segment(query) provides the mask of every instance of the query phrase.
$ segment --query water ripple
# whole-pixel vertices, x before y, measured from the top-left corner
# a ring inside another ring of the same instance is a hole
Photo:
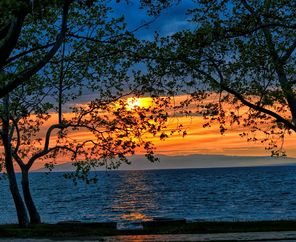
[[[61,173],[53,173],[49,175],[41,174],[31,174],[31,179],[33,195],[44,221],[54,223],[60,220],[105,221],[116,221],[122,223],[132,223],[136,224],[140,221],[152,219],[154,217],[165,217],[184,218],[192,220],[259,220],[282,219],[296,219],[296,167],[285,167],[232,168],[206,169],[165,170],[153,171],[128,171],[98,172],[99,182],[93,185],[87,185],[80,183],[76,186],[70,181],[63,178]],[[7,180],[0,180],[0,197],[1,201],[0,206],[2,213],[0,223],[16,223],[16,218],[14,208],[7,184]]]

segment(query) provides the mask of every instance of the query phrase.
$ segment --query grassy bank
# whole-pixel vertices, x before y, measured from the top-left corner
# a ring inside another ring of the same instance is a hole
[[[154,225],[144,226],[144,230],[118,230],[115,228],[98,223],[80,224],[47,224],[33,225],[27,228],[19,228],[18,225],[0,225],[0,237],[32,238],[37,237],[44,237],[51,238],[55,237],[59,238],[64,237],[102,236],[121,235],[131,235],[154,234],[179,234],[212,233],[243,232],[292,231],[296,231],[296,221],[288,221],[283,220],[279,221],[228,222],[198,222],[186,223],[182,222],[178,223],[165,223]]]

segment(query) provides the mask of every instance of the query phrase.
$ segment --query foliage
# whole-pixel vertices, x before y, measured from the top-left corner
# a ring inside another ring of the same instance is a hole
[[[50,1],[28,1],[1,1],[0,8],[5,7],[8,11],[0,13],[1,28],[0,33],[0,95],[4,104],[0,106],[1,144],[4,148],[1,159],[6,169],[20,224],[27,226],[26,208],[29,212],[31,223],[40,223],[40,218],[30,193],[28,173],[36,162],[45,162],[49,169],[53,168],[55,158],[59,155],[65,155],[66,159],[71,156],[77,172],[66,176],[75,180],[81,178],[88,183],[96,180],[88,178],[88,173],[92,168],[103,165],[107,168],[116,168],[123,162],[128,162],[127,157],[142,147],[150,161],[155,161],[152,143],[146,140],[148,134],[163,138],[168,136],[160,132],[165,126],[167,115],[164,100],[155,99],[155,107],[135,107],[129,111],[123,98],[143,95],[142,86],[133,81],[133,76],[140,75],[135,66],[139,60],[128,53],[135,53],[140,42],[134,37],[133,31],[128,31],[123,17],[113,18],[111,8],[107,6],[105,1],[80,0]],[[22,186],[24,200],[20,195],[15,177],[14,166],[18,166],[22,172]],[[89,138],[84,139],[72,137],[80,131],[86,132]],[[58,118],[53,120],[56,113]],[[81,106],[75,107],[78,102]]]
[[[209,126],[212,121],[218,121],[220,125],[220,130],[222,134],[232,125],[237,125],[245,127],[246,132],[240,134],[251,141],[267,143],[267,149],[272,151],[272,155],[281,155],[285,154],[282,143],[286,134],[296,131],[295,60],[296,34],[295,2],[286,0],[276,1],[269,0],[261,1],[231,0],[224,1],[216,0],[214,1],[195,1],[196,5],[188,11],[191,17],[191,22],[196,24],[196,28],[184,30],[163,38],[156,36],[154,42],[147,42],[142,48],[142,53],[137,53],[147,60],[148,75],[141,79],[150,82],[147,88],[153,91],[153,86],[161,86],[162,93],[173,94],[188,93],[192,96],[178,108],[197,108],[197,115],[203,115],[208,122],[204,126]],[[156,95],[162,95],[158,89]],[[188,109],[183,111],[188,114]]]
[[[103,102],[98,99],[75,108],[69,118],[64,118],[62,124],[53,124],[48,127],[45,135],[44,132],[44,122],[48,121],[50,115],[31,115],[27,117],[21,117],[14,127],[17,131],[12,138],[13,146],[13,153],[15,160],[19,163],[20,167],[25,166],[29,170],[36,161],[45,163],[48,168],[54,169],[55,159],[60,155],[69,160],[71,159],[76,169],[75,173],[67,174],[65,178],[70,178],[74,180],[81,179],[88,183],[97,180],[88,178],[90,170],[103,165],[107,169],[115,169],[119,167],[121,163],[129,163],[127,156],[132,155],[138,150],[143,149],[146,153],[147,159],[153,162],[158,160],[154,155],[154,147],[149,138],[151,136],[159,136],[161,139],[168,136],[163,131],[166,127],[166,122],[168,117],[166,101],[159,98],[154,100],[152,106],[129,108],[125,98],[112,102]],[[79,136],[82,132],[83,137]]]

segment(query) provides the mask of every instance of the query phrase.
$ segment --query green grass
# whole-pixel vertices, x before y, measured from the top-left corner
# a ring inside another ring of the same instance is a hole
[[[296,231],[296,221],[292,221],[280,220],[281,221],[239,222],[198,222],[174,224],[163,224],[159,226],[144,227],[144,230],[119,230],[109,227],[105,227],[99,223],[79,224],[48,224],[32,225],[27,228],[21,228],[17,225],[0,225],[0,237],[32,238],[36,237],[41,238],[41,237],[54,238],[60,238],[100,236],[123,235],[159,234],[182,234],[209,233],[245,232],[290,231]]]

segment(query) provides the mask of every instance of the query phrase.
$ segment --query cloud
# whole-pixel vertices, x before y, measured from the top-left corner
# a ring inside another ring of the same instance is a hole
[[[161,31],[162,35],[171,35],[177,32],[185,29],[188,28],[189,23],[187,21],[183,20],[176,19],[172,19],[172,20],[168,22],[164,22],[163,27],[162,25]]]
[[[243,127],[236,125],[231,126],[224,135],[221,135],[219,131],[219,124],[215,123],[209,128],[202,128],[205,121],[201,116],[185,117],[178,117],[170,118],[168,124],[168,131],[176,127],[181,123],[187,131],[188,135],[184,137],[180,134],[175,134],[164,141],[161,141],[158,137],[150,135],[148,138],[155,144],[156,150],[155,152],[159,154],[174,156],[181,155],[190,155],[199,154],[216,155],[218,154],[232,156],[270,156],[270,152],[265,150],[265,145],[259,142],[247,142],[247,140],[239,136],[240,132],[248,131],[248,127],[243,128]],[[287,153],[290,157],[296,157],[295,145],[296,135],[292,135],[285,138],[285,146]],[[52,114],[52,116],[49,120],[45,122],[44,126],[40,133],[40,137],[44,138],[46,130],[50,125],[56,123],[58,119],[57,114]],[[89,133],[84,130],[71,134],[72,139],[90,139]],[[70,157],[60,157],[57,161],[60,163],[65,162],[70,160]],[[187,96],[178,96],[174,98],[177,103]],[[52,139],[52,143],[53,145],[57,138],[56,133],[54,133]],[[70,113],[65,113],[64,118],[69,119],[72,117]],[[143,154],[143,150],[137,150],[137,154]],[[36,163],[39,168],[41,163]],[[85,100],[89,99],[85,96]]]

